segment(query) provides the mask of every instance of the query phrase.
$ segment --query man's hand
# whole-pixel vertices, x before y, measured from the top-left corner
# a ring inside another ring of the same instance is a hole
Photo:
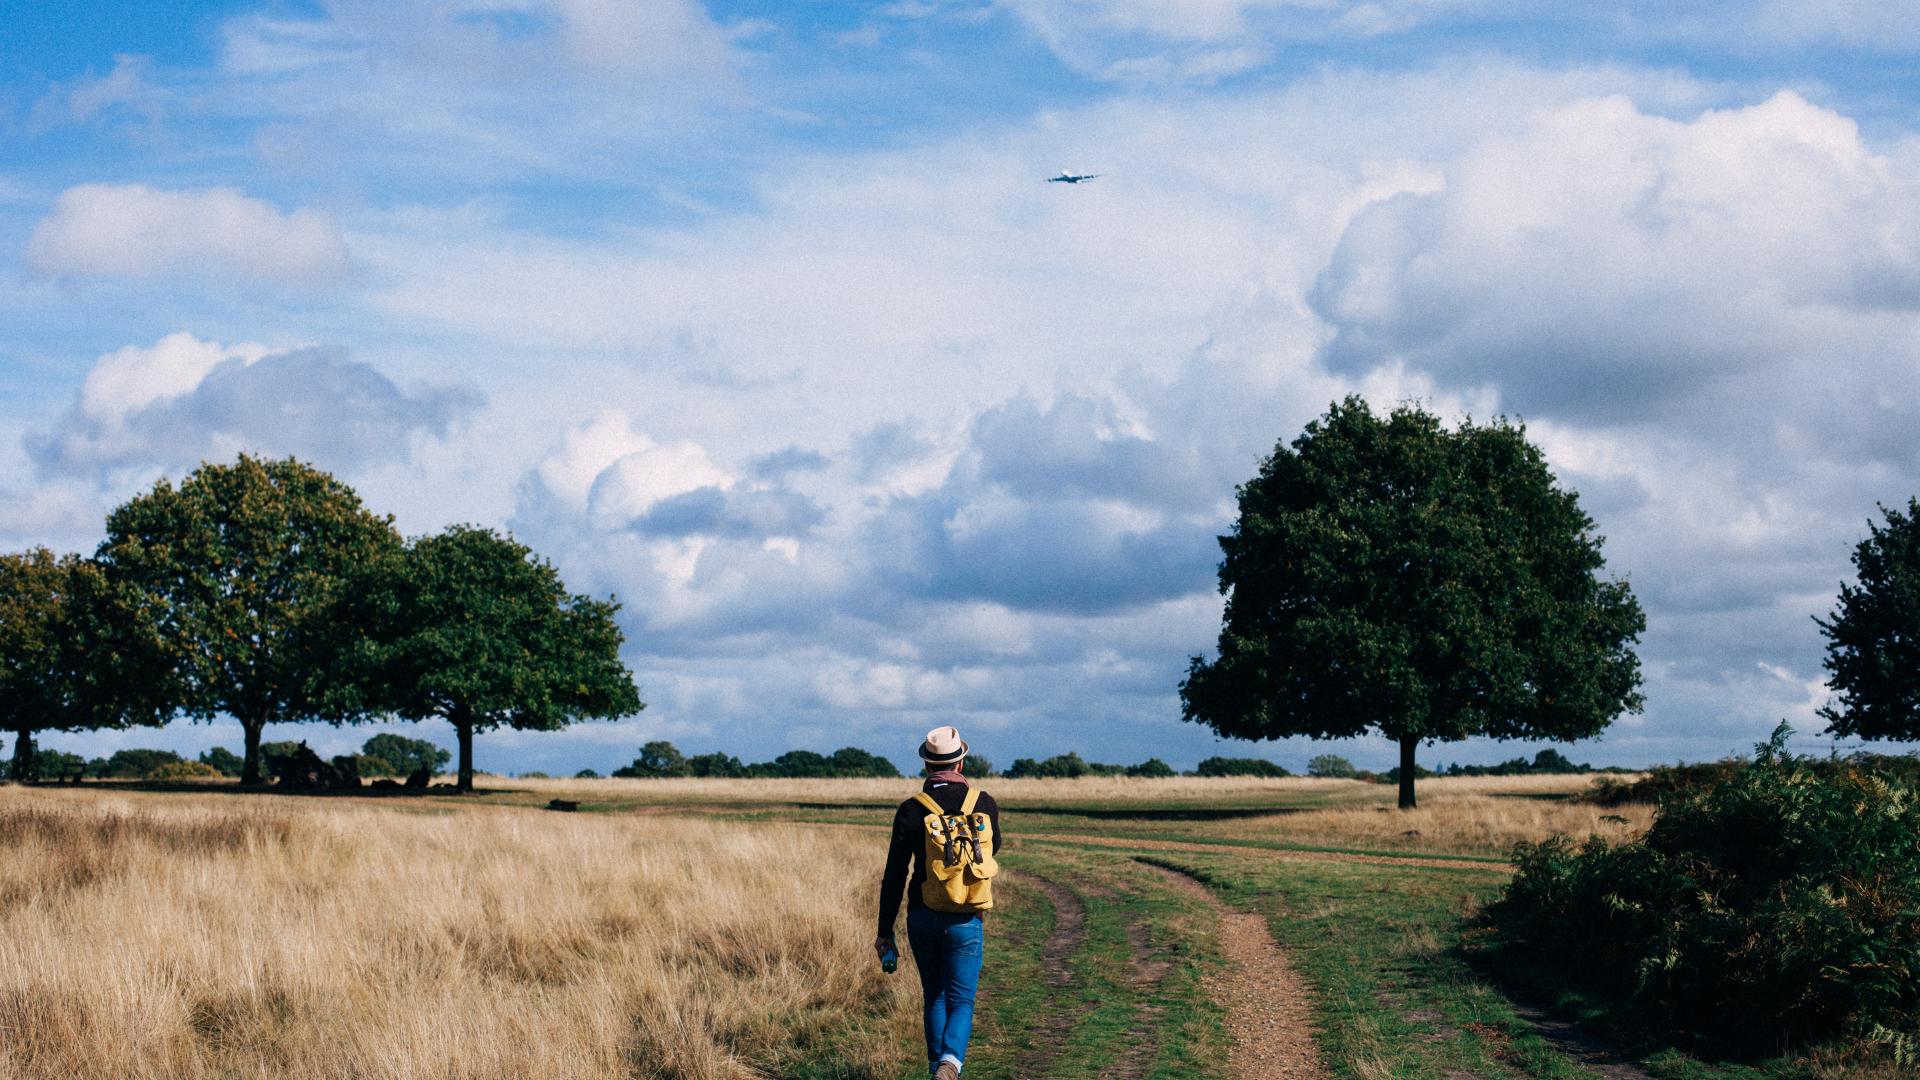
[[[883,958],[888,950],[895,946],[894,938],[890,936],[880,936],[875,938],[874,949],[877,958]]]

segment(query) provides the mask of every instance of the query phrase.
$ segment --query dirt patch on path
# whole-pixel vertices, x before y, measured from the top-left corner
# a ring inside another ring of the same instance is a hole
[[[1215,910],[1221,922],[1221,941],[1228,968],[1209,983],[1209,992],[1227,1011],[1226,1025],[1234,1041],[1229,1055],[1230,1075],[1241,1080],[1322,1080],[1329,1075],[1320,1061],[1313,1038],[1306,986],[1272,938],[1264,916],[1235,912],[1198,881],[1171,869],[1142,863],[1163,876],[1174,889],[1201,900]]]
[[[1085,940],[1085,905],[1077,893],[1056,881],[1028,872],[1021,872],[1019,881],[1031,884],[1047,897],[1054,912],[1054,926],[1042,948],[1041,977],[1048,987],[1061,995],[1056,1000],[1073,1000],[1071,989],[1075,980],[1070,964],[1071,958],[1082,950]],[[1031,1047],[1021,1056],[1015,1074],[1022,1077],[1045,1077],[1064,1040],[1084,1013],[1083,1008],[1050,1008],[1034,1024]]]

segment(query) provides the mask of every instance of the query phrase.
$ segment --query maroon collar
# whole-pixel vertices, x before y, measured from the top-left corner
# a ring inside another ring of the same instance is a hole
[[[958,770],[947,769],[927,775],[925,779],[926,784],[941,783],[958,783],[964,785],[968,782]]]

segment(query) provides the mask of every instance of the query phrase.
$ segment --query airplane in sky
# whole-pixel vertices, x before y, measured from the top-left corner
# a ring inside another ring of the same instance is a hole
[[[1063,170],[1059,176],[1048,178],[1047,182],[1056,183],[1077,184],[1097,178],[1104,174],[1076,174]]]

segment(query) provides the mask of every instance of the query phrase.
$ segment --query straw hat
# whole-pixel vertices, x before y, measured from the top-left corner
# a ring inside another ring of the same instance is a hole
[[[968,746],[960,737],[957,729],[951,726],[932,729],[918,751],[919,757],[929,764],[942,765],[956,764],[968,755]]]

